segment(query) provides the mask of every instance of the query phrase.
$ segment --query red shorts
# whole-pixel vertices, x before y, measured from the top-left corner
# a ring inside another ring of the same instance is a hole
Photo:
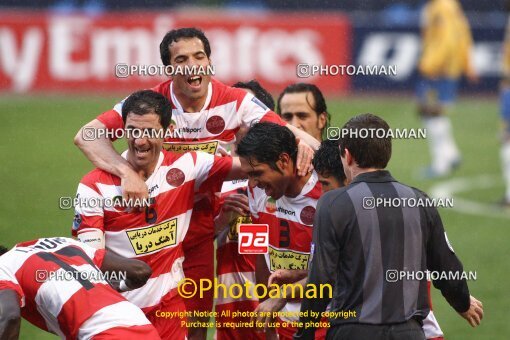
[[[163,317],[165,312],[180,312],[185,313],[186,309],[183,300],[180,296],[176,296],[167,301],[162,302],[159,306],[152,308],[150,312],[146,313],[147,319],[151,322],[158,332],[162,340],[178,340],[185,339],[187,335],[187,329],[185,324],[186,320],[186,317],[181,318],[177,317]]]
[[[90,339],[97,340],[107,340],[114,339],[133,340],[146,339],[153,340],[157,340],[161,339],[157,331],[154,326],[149,324],[150,325],[142,325],[127,327],[117,327],[111,328],[95,335]]]

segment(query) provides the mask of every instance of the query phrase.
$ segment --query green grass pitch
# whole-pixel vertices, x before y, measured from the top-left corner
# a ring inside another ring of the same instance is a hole
[[[0,103],[2,108],[0,128],[1,139],[0,182],[3,197],[0,206],[0,242],[9,247],[18,242],[45,236],[69,236],[73,217],[73,210],[59,210],[59,196],[74,196],[79,179],[93,167],[73,144],[73,138],[79,127],[113,105],[121,96],[114,98],[83,96],[1,96]],[[471,293],[484,303],[485,317],[481,326],[473,330],[445,301],[438,290],[433,289],[434,311],[447,339],[502,339],[510,333],[510,324],[507,320],[507,308],[510,304],[510,295],[505,288],[510,280],[508,269],[510,212],[486,210],[482,209],[441,209],[441,215],[450,240],[466,270],[477,271],[477,280],[469,282]],[[499,123],[497,99],[463,98],[459,102],[452,115],[455,136],[463,155],[463,165],[452,177],[444,179],[465,178],[456,197],[489,207],[503,196],[504,190],[499,157]],[[340,126],[352,115],[369,112],[381,115],[394,128],[421,128],[411,96],[402,95],[389,97],[346,97],[328,101],[333,126]],[[393,146],[393,156],[388,168],[398,180],[426,191],[441,182],[421,180],[416,176],[418,169],[428,164],[428,149],[426,140],[395,140]],[[24,322],[20,338],[45,340],[56,338]],[[485,187],[469,181],[481,175],[487,175],[491,181]],[[117,142],[118,150],[125,147],[124,142]]]

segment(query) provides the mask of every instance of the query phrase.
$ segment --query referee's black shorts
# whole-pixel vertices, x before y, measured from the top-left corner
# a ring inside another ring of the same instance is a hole
[[[382,325],[362,324],[357,323],[337,325],[330,328],[327,333],[326,340],[334,340],[341,339],[350,340],[426,340],[422,327],[418,321],[412,319],[404,323]]]

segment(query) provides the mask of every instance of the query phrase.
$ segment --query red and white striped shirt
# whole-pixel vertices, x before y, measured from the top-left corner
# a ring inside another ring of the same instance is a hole
[[[19,297],[22,317],[38,327],[66,339],[87,339],[106,330],[117,328],[125,329],[131,327],[153,329],[150,323],[140,309],[129,302],[112,288],[104,279],[99,270],[105,254],[105,250],[98,250],[69,238],[54,237],[35,240],[18,244],[12,249],[0,257],[0,290],[9,289],[16,291]],[[151,339],[160,339],[155,331],[157,337],[145,337]],[[128,339],[135,340],[134,336]]]
[[[274,122],[283,126],[287,124],[277,114],[270,110],[261,102],[251,94],[242,89],[230,87],[212,78],[208,88],[206,100],[202,109],[198,112],[184,112],[173,91],[172,80],[166,81],[150,89],[165,96],[172,103],[172,123],[170,129],[173,129],[170,137],[166,139],[164,147],[170,151],[201,150],[215,155],[220,148],[229,149],[231,144],[235,143],[237,130],[242,126],[250,126],[258,121]],[[213,220],[212,207],[213,203],[203,198],[194,210],[191,223],[193,226],[187,236],[184,245],[185,249],[191,249],[199,243],[213,240],[214,231],[211,227]],[[111,110],[104,112],[96,118],[110,130],[116,130],[123,129],[122,112],[122,101]],[[212,195],[207,196],[212,200]]]
[[[249,200],[253,223],[269,224],[269,251],[265,256],[267,267],[271,273],[279,269],[293,269],[308,270],[312,238],[313,223],[317,202],[322,192],[321,186],[315,170],[303,187],[299,195],[293,198],[283,196],[276,201],[265,194],[265,190],[255,187],[250,189]],[[282,310],[283,314],[299,316],[300,302],[288,302]],[[282,317],[283,321],[298,321],[298,318]]]
[[[219,190],[221,184],[232,168],[232,158],[214,156],[203,152],[180,154],[163,151],[160,155],[156,168],[146,182],[153,204],[144,211],[126,211],[119,207],[106,206],[102,207],[77,206],[78,225],[73,228],[73,236],[99,229],[105,233],[105,245],[107,249],[127,258],[136,258],[142,260],[151,266],[153,272],[151,277],[143,287],[122,294],[130,301],[147,313],[160,304],[163,299],[171,299],[177,295],[176,288],[179,281],[184,278],[182,267],[183,256],[182,242],[188,231],[195,194],[198,190]],[[107,202],[121,195],[121,179],[97,168],[85,176],[78,187],[79,202],[85,202],[86,197],[92,201],[103,200]]]

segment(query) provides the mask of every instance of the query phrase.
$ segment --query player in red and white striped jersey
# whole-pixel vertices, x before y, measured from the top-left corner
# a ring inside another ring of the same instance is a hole
[[[270,121],[283,125],[287,125],[283,120],[254,97],[243,90],[229,87],[205,74],[201,75],[191,75],[174,75],[172,79],[156,86],[153,90],[166,96],[172,103],[174,122],[174,135],[166,141],[188,144],[183,149],[197,148],[196,144],[190,147],[189,142],[208,142],[197,146],[215,152],[220,146],[214,141],[220,141],[222,145],[235,143],[237,130],[242,126],[249,127],[255,121]],[[104,113],[83,127],[75,137],[75,142],[96,167],[110,172],[122,179],[123,198],[133,197],[141,199],[148,197],[148,190],[143,180],[134,172],[126,161],[117,154],[109,140],[104,137],[94,140],[84,138],[91,129],[121,129],[123,125],[120,115],[122,101],[111,110]],[[194,279],[207,278],[212,279],[214,251],[213,242],[213,211],[211,202],[204,199],[196,203],[191,224],[196,225],[188,235],[184,244],[184,249],[187,254],[184,266],[186,274]],[[175,68],[186,66],[196,66],[206,68],[210,65],[211,50],[208,40],[200,30],[192,28],[182,28],[167,32],[160,45],[161,58],[164,65],[171,65]],[[313,153],[307,145],[318,149],[319,142],[309,135],[287,124],[301,141],[298,157],[298,167],[303,174],[307,172]],[[205,299],[194,298],[185,300],[189,309],[212,310],[212,291]],[[205,338],[205,328],[200,337]]]
[[[223,183],[220,200],[218,200],[218,214],[215,219],[215,226],[219,229],[229,226],[216,235],[217,248],[216,253],[217,281],[228,288],[235,284],[244,286],[247,281],[255,283],[255,274],[256,254],[239,254],[238,245],[238,226],[242,223],[253,223],[249,211],[247,191],[248,187],[248,180],[237,180]],[[250,317],[232,317],[234,312],[253,312],[259,303],[254,294],[247,294],[237,299],[219,297],[215,302],[216,319],[221,326],[229,323],[250,322]],[[249,328],[216,327],[216,340],[235,339],[265,339],[264,333],[255,333]],[[238,82],[232,87],[245,89],[273,111],[275,105],[272,97],[255,79],[248,82]],[[242,128],[237,135],[244,136],[248,129]],[[224,313],[227,309],[231,313]]]
[[[153,272],[145,287],[126,293],[125,297],[143,310],[164,339],[177,339],[184,338],[186,331],[179,318],[162,319],[157,317],[162,312],[176,312],[185,310],[182,299],[177,293],[177,285],[184,277],[182,269],[183,256],[182,243],[189,228],[195,193],[199,191],[219,191],[223,180],[242,177],[239,159],[228,157],[219,157],[201,152],[190,152],[183,155],[162,150],[163,140],[162,135],[155,138],[128,138],[128,151],[122,155],[145,178],[150,191],[151,205],[143,210],[126,210],[121,206],[91,205],[86,202],[112,202],[121,195],[121,179],[114,175],[98,169],[91,172],[83,178],[78,188],[79,205],[77,209],[77,218],[73,231],[81,240],[97,247],[104,247],[128,258],[137,258],[151,265]],[[123,118],[127,129],[146,131],[163,130],[167,128],[171,118],[170,104],[164,96],[149,90],[137,92],[128,97],[123,106]]]
[[[257,261],[257,283],[267,283],[268,274],[279,269],[289,269],[303,271],[308,269],[312,236],[313,219],[318,198],[321,194],[321,188],[316,172],[311,172],[305,176],[298,176],[296,170],[296,154],[297,148],[294,135],[289,129],[270,123],[260,123],[253,126],[237,147],[237,152],[241,159],[241,168],[248,174],[249,182],[249,204],[252,217],[254,223],[269,224],[269,252],[264,257],[264,261]],[[285,299],[268,298],[257,307],[258,312],[273,312],[282,310],[281,322],[290,322],[299,320],[289,315],[293,313],[297,316],[300,309],[300,303],[296,301],[289,301]],[[289,326],[277,329],[280,339],[291,339],[296,329]],[[258,318],[263,322],[266,318]]]
[[[39,328],[57,335],[64,339],[126,339],[135,340],[141,337],[145,339],[160,339],[156,330],[138,307],[129,302],[113,289],[98,268],[105,272],[110,270],[110,278],[114,278],[114,273],[120,271],[126,273],[126,279],[120,284],[121,288],[137,288],[143,285],[150,275],[150,268],[141,261],[126,259],[104,250],[98,250],[69,238],[49,237],[18,244],[6,253],[0,252],[0,309],[0,339],[18,339],[20,322],[20,315]]]

